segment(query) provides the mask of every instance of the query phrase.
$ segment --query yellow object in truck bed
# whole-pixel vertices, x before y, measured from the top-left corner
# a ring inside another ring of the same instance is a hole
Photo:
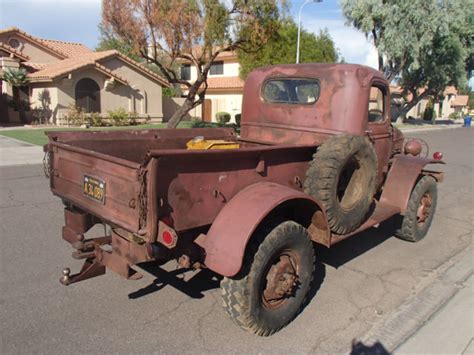
[[[198,150],[221,149],[238,149],[240,146],[240,144],[236,142],[221,140],[207,140],[202,136],[197,136],[191,140],[186,143],[187,150]]]

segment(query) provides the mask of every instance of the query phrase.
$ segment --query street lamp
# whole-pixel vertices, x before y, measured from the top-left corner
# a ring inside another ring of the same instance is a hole
[[[301,6],[299,10],[298,25],[297,45],[296,60],[296,64],[300,63],[299,62],[300,52],[299,54],[300,41],[301,21],[301,13],[304,6],[309,3],[319,3],[323,1],[324,0],[306,0]]]

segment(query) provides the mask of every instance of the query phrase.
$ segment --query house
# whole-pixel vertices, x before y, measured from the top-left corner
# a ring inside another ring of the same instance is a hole
[[[199,107],[191,112],[191,116],[202,117],[204,121],[216,121],[215,116],[217,112],[228,112],[231,116],[231,122],[235,121],[235,115],[242,113],[241,112],[243,87],[244,82],[239,76],[239,71],[240,67],[236,52],[221,52],[212,64],[209,72],[207,81],[208,87],[206,91],[205,101],[203,105],[203,108]],[[188,63],[183,63],[181,67],[181,78],[192,82],[196,80],[197,76],[197,71],[195,66]]]
[[[434,110],[437,118],[449,118],[452,113],[457,112],[463,114],[467,112],[468,108],[468,95],[459,95],[457,89],[453,86],[449,86],[444,90],[442,100],[434,103]],[[392,119],[396,119],[398,109],[405,101],[402,95],[403,89],[398,86],[390,86],[390,90],[392,95]],[[422,118],[423,114],[431,99],[430,97],[425,97],[416,104],[406,115],[406,117]],[[409,102],[412,98],[412,95],[408,94],[406,98]],[[424,91],[421,89],[419,93],[420,94]]]
[[[147,68],[114,50],[98,52],[94,52],[82,44],[39,38],[13,27],[0,31],[0,75],[6,70],[24,68],[28,73],[29,83],[27,87],[19,89],[11,86],[4,81],[0,81],[2,96],[0,104],[0,120],[13,122],[20,121],[18,113],[19,109],[6,104],[10,101],[26,101],[29,107],[47,112],[49,123],[64,124],[70,108],[76,106],[87,112],[98,112],[104,115],[110,110],[124,109],[129,112],[134,112],[140,118],[145,118],[160,123],[163,117],[162,108],[162,88],[170,86],[165,80]]]

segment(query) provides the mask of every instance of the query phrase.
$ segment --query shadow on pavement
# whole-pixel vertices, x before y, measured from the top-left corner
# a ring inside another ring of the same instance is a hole
[[[315,244],[316,261],[313,284],[304,307],[311,302],[323,284],[326,274],[326,264],[336,268],[352,260],[380,244],[394,235],[395,225],[395,220],[391,219],[381,224],[379,228],[373,228],[345,240],[330,248]],[[218,275],[207,269],[196,271],[181,268],[176,270],[168,271],[159,266],[150,264],[144,264],[139,266],[156,278],[150,285],[133,292],[128,295],[129,299],[136,299],[156,292],[168,285],[173,287],[192,298],[198,299],[204,297],[203,292],[219,288],[222,276]],[[184,273],[195,273],[187,280],[184,279]]]
[[[145,264],[140,266],[151,274],[157,277],[151,284],[128,295],[129,299],[136,299],[158,291],[168,285],[173,287],[192,298],[199,299],[204,297],[203,291],[219,288],[222,277],[209,270],[205,269],[198,271],[193,277],[186,281],[179,276],[191,270],[185,269],[179,269],[171,271],[167,271],[158,266]]]
[[[370,346],[365,345],[361,342],[353,342],[352,347],[350,354],[351,355],[388,355],[390,354],[380,342],[377,342]]]
[[[378,228],[371,228],[368,230],[354,235],[329,248],[318,244],[316,247],[316,255],[322,263],[329,265],[335,268],[339,267],[363,254],[373,248],[381,244],[394,235],[397,220],[396,216],[384,222],[382,222]]]

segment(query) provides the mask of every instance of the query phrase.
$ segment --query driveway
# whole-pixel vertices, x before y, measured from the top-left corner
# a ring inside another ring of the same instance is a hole
[[[0,135],[0,167],[13,166],[23,165],[40,164],[42,161],[44,155],[42,147],[34,145],[11,138],[4,136]]]

